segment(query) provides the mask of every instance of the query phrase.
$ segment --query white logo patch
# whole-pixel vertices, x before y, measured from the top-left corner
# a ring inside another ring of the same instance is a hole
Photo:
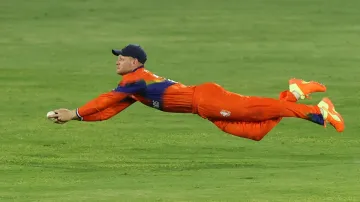
[[[160,103],[157,101],[153,100],[152,103],[154,108],[159,108],[160,107]]]
[[[220,114],[225,117],[229,117],[231,114],[231,112],[226,110],[222,110],[221,109]]]

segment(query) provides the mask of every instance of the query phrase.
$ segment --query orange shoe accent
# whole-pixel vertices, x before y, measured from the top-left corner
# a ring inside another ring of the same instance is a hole
[[[294,92],[294,91],[299,94],[301,99],[310,98],[310,96],[308,96],[312,93],[319,92],[325,92],[326,90],[326,86],[320,83],[313,81],[309,81],[309,82],[299,79],[294,78],[289,80],[289,86],[290,92]]]
[[[319,104],[317,106],[323,110],[323,116],[325,121],[330,123],[338,132],[343,132],[345,127],[344,121],[341,115],[336,111],[334,106],[330,99],[328,98],[323,98]]]

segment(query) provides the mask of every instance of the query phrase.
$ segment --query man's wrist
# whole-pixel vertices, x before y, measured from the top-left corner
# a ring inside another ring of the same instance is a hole
[[[77,109],[71,111],[72,115],[72,120],[82,120],[82,118],[78,113]]]

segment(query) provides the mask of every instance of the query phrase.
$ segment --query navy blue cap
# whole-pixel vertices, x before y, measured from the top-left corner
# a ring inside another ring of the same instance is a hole
[[[130,44],[121,49],[122,50],[117,50],[113,49],[112,52],[113,54],[117,56],[121,55],[124,56],[129,56],[138,59],[138,61],[142,63],[142,64],[146,64],[145,63],[147,59],[147,55],[142,47],[138,45],[134,44]]]

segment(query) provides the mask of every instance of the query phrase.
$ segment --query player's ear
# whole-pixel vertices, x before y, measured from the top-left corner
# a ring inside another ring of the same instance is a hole
[[[138,66],[139,63],[141,63],[137,60],[139,59],[134,58],[132,62],[134,64],[132,65]]]

